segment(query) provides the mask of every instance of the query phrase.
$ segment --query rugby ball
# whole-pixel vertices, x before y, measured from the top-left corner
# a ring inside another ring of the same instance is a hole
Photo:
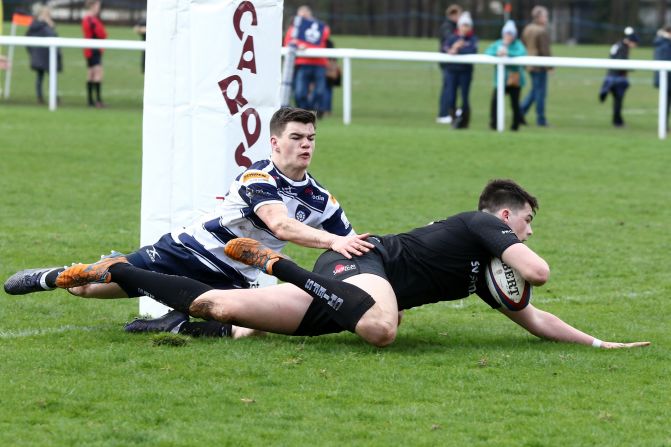
[[[509,266],[500,259],[496,258],[492,258],[486,269],[486,283],[493,298],[507,309],[517,311],[526,307],[531,300],[532,296],[532,286],[513,268]]]

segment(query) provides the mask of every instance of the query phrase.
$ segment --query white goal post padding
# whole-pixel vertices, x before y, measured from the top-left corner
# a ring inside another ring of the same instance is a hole
[[[141,246],[152,244],[161,236],[175,228],[189,223],[200,212],[212,210],[218,197],[224,196],[232,180],[251,162],[267,157],[270,153],[268,123],[279,103],[283,0],[149,0],[147,12],[147,45],[144,93],[141,219]],[[167,307],[143,296],[140,300],[140,313],[158,316],[166,311]],[[268,276],[262,282],[273,282]]]

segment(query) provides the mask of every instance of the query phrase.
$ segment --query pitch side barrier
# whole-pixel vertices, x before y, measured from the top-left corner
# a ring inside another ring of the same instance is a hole
[[[334,49],[305,49],[297,51],[297,56],[306,57],[325,57],[343,59],[342,77],[343,95],[343,122],[347,124],[351,123],[351,59],[388,60],[418,62],[448,62],[496,65],[497,73],[497,130],[503,133],[505,116],[504,112],[505,66],[509,65],[618,69],[659,71],[660,77],[658,111],[658,135],[660,139],[665,139],[667,135],[666,121],[667,101],[667,72],[671,71],[671,61],[627,60],[589,58],[547,57],[528,56],[511,58],[490,56],[481,54],[473,55],[452,55],[436,52],[422,52],[381,50],[347,49],[338,48]]]
[[[336,49],[305,49],[296,51],[298,56],[307,57],[324,57],[342,59],[343,63],[342,81],[343,93],[343,124],[351,124],[352,71],[351,59],[387,60],[417,62],[450,62],[495,65],[497,70],[497,130],[503,133],[505,116],[504,91],[504,70],[506,65],[616,69],[659,71],[660,75],[658,110],[658,135],[660,139],[665,139],[667,135],[666,123],[667,97],[667,74],[671,69],[671,61],[627,60],[589,58],[545,57],[528,56],[511,58],[485,55],[452,55],[436,52],[425,52],[334,48]],[[56,51],[57,47],[68,48],[97,48],[131,50],[145,50],[145,41],[102,40],[70,38],[52,38],[0,36],[0,45],[8,45],[49,47],[50,51],[49,106],[50,110],[56,110],[56,88],[57,82]],[[282,48],[282,54],[286,54],[286,48]]]
[[[143,41],[129,41],[125,40],[69,38],[43,37],[0,36],[0,45],[14,46],[49,47],[49,109],[55,112],[57,105],[57,48],[96,48],[129,50],[145,50],[147,44]],[[5,82],[5,99],[9,94],[9,82]],[[11,71],[8,71],[6,76],[10,76]],[[6,81],[11,78],[5,78]]]

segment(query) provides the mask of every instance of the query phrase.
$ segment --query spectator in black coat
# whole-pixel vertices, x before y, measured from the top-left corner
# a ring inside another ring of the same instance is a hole
[[[35,86],[37,99],[38,103],[43,104],[45,103],[43,92],[43,81],[45,73],[49,71],[49,47],[27,47],[30,57],[30,68],[36,72],[36,81]],[[33,37],[57,37],[57,35],[49,6],[38,3],[33,6],[34,19],[27,31],[26,35]],[[57,52],[57,68],[59,72],[62,71],[62,55],[60,49]]]
[[[653,43],[654,51],[653,56],[655,60],[671,61],[671,25],[668,25],[658,31]],[[671,109],[671,72],[667,72],[667,121],[669,116],[669,112]],[[659,72],[655,71],[654,74],[654,86],[659,89]]]

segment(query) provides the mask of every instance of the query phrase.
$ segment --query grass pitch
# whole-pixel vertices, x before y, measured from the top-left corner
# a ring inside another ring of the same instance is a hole
[[[671,385],[669,325],[671,282],[668,275],[671,153],[668,142],[656,139],[656,95],[649,72],[634,72],[624,111],[627,129],[611,129],[608,105],[599,104],[596,98],[602,71],[561,69],[551,76],[548,111],[551,128],[524,127],[519,133],[494,134],[486,126],[492,67],[477,67],[472,96],[474,115],[470,130],[457,132],[434,123],[440,77],[434,64],[354,61],[354,124],[342,126],[337,97],[335,117],[319,123],[317,151],[312,172],[336,194],[358,231],[399,232],[475,206],[480,189],[490,177],[513,177],[539,197],[541,206],[530,243],[552,266],[551,282],[535,291],[535,305],[604,340],[651,340],[651,348],[626,351],[610,351],[539,341],[474,298],[409,310],[394,346],[376,350],[349,334],[313,338],[269,337],[245,340],[168,339],[124,334],[120,325],[137,314],[137,300],[100,301],[77,299],[61,291],[0,299],[0,445],[24,446],[45,445],[127,446],[136,445],[468,445],[479,446],[614,445],[671,446],[667,396]],[[113,248],[126,252],[137,247],[139,238],[142,80],[137,52],[110,51],[106,54],[105,111],[85,108],[83,59],[79,50],[65,50],[66,72],[60,77],[62,106],[55,114],[33,104],[31,72],[27,71],[24,52],[18,47],[12,100],[0,104],[0,276],[3,280],[17,269],[91,260]],[[434,50],[432,40],[338,38],[339,47]],[[604,56],[607,47],[554,47],[558,55]],[[307,266],[318,252],[290,246],[289,254]],[[134,38],[128,30],[111,29],[114,38]],[[632,57],[649,57],[650,49],[637,49]],[[62,27],[61,35],[78,35],[75,28]]]

